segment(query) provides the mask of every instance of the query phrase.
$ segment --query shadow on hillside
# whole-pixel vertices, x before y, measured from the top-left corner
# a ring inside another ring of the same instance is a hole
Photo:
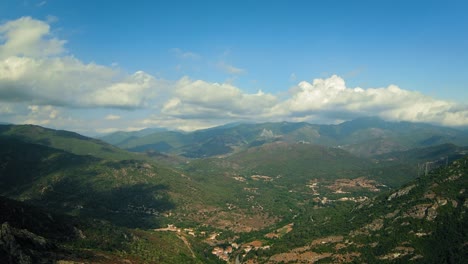
[[[76,155],[41,145],[23,142],[18,139],[0,136],[0,194],[9,197],[30,197],[27,202],[63,213],[107,220],[117,225],[128,227],[153,228],[158,227],[157,216],[176,207],[167,194],[168,186],[159,184],[145,184],[140,182],[148,180],[144,178],[139,178],[140,183],[130,185],[125,177],[117,179],[111,178],[96,178],[105,171],[109,172],[115,170],[130,168],[143,169],[136,161],[126,161],[102,163],[96,157]],[[111,187],[117,185],[124,185],[119,187]],[[145,177],[138,173],[138,177]]]
[[[139,184],[128,186],[124,186],[107,190],[97,190],[88,184],[85,186],[77,182],[70,180],[63,180],[53,186],[53,191],[48,192],[39,199],[27,201],[34,204],[44,205],[63,213],[68,213],[82,217],[104,219],[116,225],[131,228],[155,228],[159,227],[158,216],[176,207],[171,201],[167,192],[167,186],[163,185]]]
[[[2,196],[0,196],[0,224],[7,222],[12,227],[20,229],[26,229],[34,233],[44,237],[53,238],[57,240],[66,240],[73,239],[76,234],[74,227],[76,223],[73,218],[61,215],[52,215],[48,212],[22,202],[12,200]]]
[[[5,196],[16,196],[34,187],[42,177],[55,173],[61,173],[68,171],[79,170],[84,167],[88,167],[99,159],[88,156],[79,156],[45,146],[30,143],[26,143],[11,137],[4,137],[0,136],[0,193]]]

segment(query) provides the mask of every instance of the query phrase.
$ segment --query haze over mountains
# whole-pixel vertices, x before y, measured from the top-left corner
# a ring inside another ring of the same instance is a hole
[[[71,132],[54,130],[32,125],[0,125],[0,190],[2,211],[0,243],[1,261],[8,263],[48,263],[61,260],[101,263],[239,263],[382,262],[461,263],[468,259],[466,208],[468,132],[425,124],[387,122],[374,118],[365,118],[334,125],[316,125],[305,123],[232,124],[190,133],[152,129],[131,133],[114,133],[103,138],[116,146]],[[132,152],[117,147],[125,147]]]
[[[354,154],[361,156],[370,156],[395,151],[402,151],[417,147],[424,147],[447,143],[451,143],[459,145],[468,145],[468,139],[466,131],[431,125],[406,122],[387,122],[375,117],[357,119],[336,125],[318,125],[306,123],[293,123],[287,122],[273,123],[247,124],[237,123],[188,133],[173,131],[157,131],[151,132],[147,130],[135,132],[117,132],[100,138],[105,141],[122,148],[137,152],[154,151],[177,154],[189,157],[205,157],[228,154],[250,147],[276,141],[309,143],[342,148]]]

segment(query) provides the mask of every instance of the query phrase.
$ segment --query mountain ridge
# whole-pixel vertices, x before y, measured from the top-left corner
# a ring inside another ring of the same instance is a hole
[[[17,139],[25,142],[37,144],[63,150],[78,155],[86,155],[95,156],[101,158],[106,158],[119,160],[128,159],[132,156],[136,158],[137,156],[112,145],[100,140],[84,136],[74,132],[63,130],[56,130],[34,125],[0,125],[0,137]]]
[[[468,132],[447,127],[443,127],[422,123],[400,122],[390,122],[375,118],[362,118],[344,122],[337,125],[320,125],[303,122],[296,123],[288,122],[277,122],[246,124],[232,124],[190,132],[167,131],[154,133],[143,136],[130,136],[115,145],[136,152],[157,151],[172,154],[182,155],[191,158],[197,158],[231,154],[249,147],[275,141],[298,142],[305,142],[343,148],[357,155],[369,157],[395,151],[402,151],[417,147],[429,146],[446,143],[451,143],[464,146],[468,146]],[[109,141],[109,137],[100,137],[105,141]]]

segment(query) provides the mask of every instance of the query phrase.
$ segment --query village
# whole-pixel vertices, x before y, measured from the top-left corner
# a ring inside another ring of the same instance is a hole
[[[187,239],[185,239],[184,235],[189,235],[195,237],[199,236],[202,237],[206,237],[205,241],[209,244],[213,245],[213,249],[211,251],[212,254],[216,256],[220,259],[229,262],[231,255],[235,252],[239,253],[244,258],[250,251],[254,250],[254,251],[262,249],[262,250],[266,250],[270,249],[270,245],[263,245],[263,242],[256,240],[247,243],[241,244],[234,242],[229,242],[227,246],[216,245],[220,242],[215,239],[221,234],[216,232],[208,234],[205,231],[197,232],[192,228],[180,228],[172,224],[168,224],[167,227],[163,228],[154,229],[154,231],[159,232],[175,232],[180,239],[184,242],[191,252],[193,252],[190,244]],[[279,232],[284,233],[291,232],[293,224],[290,224],[285,227],[278,229]],[[287,228],[287,231],[283,231],[284,228]]]

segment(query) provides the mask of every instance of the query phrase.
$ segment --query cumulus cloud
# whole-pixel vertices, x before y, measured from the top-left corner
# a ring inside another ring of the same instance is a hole
[[[157,86],[157,82],[152,76],[141,71],[139,71],[119,82],[107,84],[108,86],[90,93],[88,97],[84,98],[83,102],[90,105],[111,107],[120,108],[135,108],[144,107],[147,99],[153,97],[155,91],[150,89]]]
[[[44,106],[34,105],[30,105],[27,107],[30,112],[29,113],[25,118],[22,123],[31,124],[41,125],[45,125],[49,124],[54,120],[59,119],[60,111],[55,107],[48,105]]]
[[[40,57],[55,55],[60,54],[64,52],[64,45],[66,41],[52,37],[50,33],[50,26],[45,22],[33,19],[30,17],[25,17],[12,21],[10,21],[0,25],[0,39],[3,43],[0,47],[0,59],[8,58],[10,56],[17,56]]]
[[[191,119],[196,118],[243,118],[252,117],[252,115],[260,115],[276,104],[277,98],[273,95],[264,93],[260,91],[254,94],[249,94],[245,93],[240,89],[230,84],[221,83],[211,83],[201,80],[192,80],[188,77],[184,77],[177,82],[174,87],[174,96],[165,103],[162,109],[162,113],[171,116],[187,118]]]
[[[117,69],[92,63],[85,63],[69,55],[64,55],[64,47],[65,41],[51,37],[50,28],[47,23],[27,17],[26,17],[0,25],[0,39],[4,41],[0,46],[0,101],[30,102],[34,104],[79,107],[111,107],[132,109],[143,107],[148,99],[155,95],[157,80],[153,77],[141,71],[131,75],[122,72]]]
[[[290,98],[274,107],[273,112],[280,116],[300,118],[306,116],[319,116],[337,119],[348,119],[359,116],[379,116],[388,120],[398,120],[418,122],[427,122],[454,126],[468,124],[468,108],[448,101],[438,100],[414,91],[410,91],[402,89],[395,85],[391,85],[383,88],[374,88],[364,89],[359,87],[353,88],[346,87],[345,82],[341,77],[334,75],[326,79],[316,79],[311,83],[304,81],[300,82],[293,90],[292,88],[293,93]]]

